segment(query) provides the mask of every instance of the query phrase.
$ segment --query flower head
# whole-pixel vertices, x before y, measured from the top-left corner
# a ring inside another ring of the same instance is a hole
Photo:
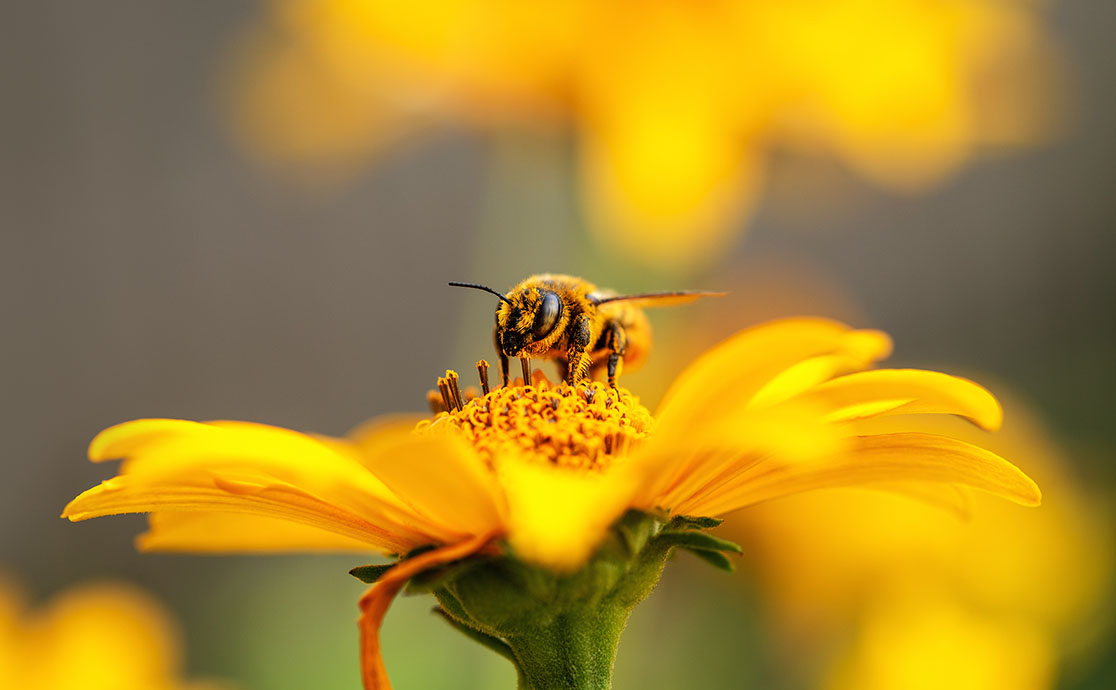
[[[341,440],[241,422],[135,421],[107,429],[91,443],[93,461],[126,458],[119,475],[79,495],[63,512],[72,521],[127,511],[151,513],[150,531],[140,538],[141,548],[187,550],[361,549],[400,555],[431,545],[443,547],[404,562],[388,585],[398,588],[416,567],[433,568],[483,549],[557,573],[577,573],[624,515],[635,509],[664,521],[683,516],[716,517],[753,503],[814,488],[867,484],[919,495],[947,493],[956,485],[972,486],[1030,506],[1040,502],[1038,487],[1017,468],[989,451],[947,436],[907,431],[858,435],[856,421],[885,415],[956,414],[990,430],[1001,424],[1001,409],[993,396],[975,383],[935,372],[912,370],[865,370],[891,349],[886,334],[807,318],[773,322],[742,332],[688,366],[653,417],[629,391],[595,385],[571,387],[536,376],[531,385],[500,388],[467,401],[449,375],[440,396],[445,409],[430,420],[398,419],[373,422]],[[377,599],[365,609],[383,612]]]
[[[770,149],[830,152],[875,181],[906,189],[924,187],[950,174],[986,144],[1027,142],[1038,137],[1043,110],[1040,83],[1049,52],[1035,11],[1017,3],[901,0],[798,0],[794,2],[559,2],[535,3],[421,0],[402,5],[374,0],[290,0],[274,3],[270,15],[247,35],[238,54],[233,85],[234,119],[246,145],[265,158],[317,168],[350,168],[395,140],[431,123],[455,122],[495,132],[510,126],[547,131],[566,125],[578,140],[580,178],[593,226],[608,245],[666,269],[715,256],[759,197]]]
[[[573,568],[585,560],[610,524],[631,507],[671,514],[716,516],[770,498],[816,487],[903,482],[971,485],[1025,504],[1038,504],[1039,490],[1019,470],[994,454],[950,437],[916,432],[856,435],[853,421],[883,415],[938,413],[958,414],[989,430],[999,426],[1001,413],[997,400],[975,383],[943,374],[913,370],[862,370],[891,349],[886,335],[816,319],[778,321],[745,331],[691,364],[668,393],[654,418],[626,389],[610,390],[598,384],[574,389],[536,376],[534,385],[495,389],[431,420],[379,419],[343,439],[319,437],[255,423],[138,420],[104,430],[89,447],[92,461],[126,458],[119,475],[78,496],[64,512],[71,521],[124,512],[150,512],[152,529],[139,540],[145,549],[196,550],[354,549],[402,554],[429,544],[448,544],[497,529],[523,557],[556,568]]]

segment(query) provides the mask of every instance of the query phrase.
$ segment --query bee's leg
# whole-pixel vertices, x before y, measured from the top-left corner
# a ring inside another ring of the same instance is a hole
[[[555,362],[558,368],[559,375],[561,380],[566,381],[569,377],[570,367],[569,362],[559,358],[555,360]]]
[[[592,327],[591,321],[586,315],[582,314],[571,325],[568,331],[570,335],[567,356],[567,372],[566,381],[571,385],[576,385],[586,377],[590,363],[590,358],[588,351],[590,346]]]
[[[500,364],[503,388],[509,386],[509,358],[504,354],[499,341],[499,333],[498,329],[494,329],[494,339],[496,351],[499,359]]]
[[[617,388],[616,380],[622,369],[622,359],[626,350],[627,338],[624,328],[618,323],[613,322],[607,327],[605,344],[609,352],[607,363],[608,384],[612,388]]]

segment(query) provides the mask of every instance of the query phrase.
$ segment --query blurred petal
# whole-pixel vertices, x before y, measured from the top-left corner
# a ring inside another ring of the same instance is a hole
[[[505,509],[499,484],[479,454],[460,437],[448,434],[416,436],[409,421],[376,424],[356,431],[352,437],[365,458],[365,465],[417,513],[426,516],[449,531],[462,535],[487,533],[503,525]]]
[[[644,480],[635,500],[637,506],[649,509],[664,509],[677,514],[704,515],[700,506],[727,492],[734,491],[737,484],[750,476],[750,469],[758,463],[778,458],[783,463],[806,464],[822,461],[848,448],[840,429],[823,421],[815,409],[809,406],[786,404],[775,408],[755,410],[714,423],[703,423],[686,436],[654,438],[631,462],[641,470]]]
[[[660,113],[645,111],[637,115],[617,116],[620,121],[612,131],[597,133],[583,141],[581,154],[585,193],[591,209],[591,228],[606,247],[666,270],[677,271],[709,260],[738,233],[733,221],[748,212],[759,193],[761,170],[758,154],[737,145],[729,132],[717,131],[691,113]]]
[[[175,687],[170,682],[178,672],[180,664],[179,641],[162,607],[148,596],[122,585],[100,584],[80,587],[66,592],[51,602],[43,623],[44,636],[35,647],[42,655],[36,675],[44,688],[80,688],[92,690],[136,690],[147,687]]]
[[[384,86],[371,69],[364,70],[362,88],[356,88],[310,48],[273,29],[253,31],[242,38],[232,59],[226,98],[231,119],[241,144],[261,160],[275,163],[288,170],[306,169],[312,172],[347,173],[364,164],[367,158],[404,133],[403,121],[397,107],[389,107],[384,98]]]
[[[989,614],[927,586],[897,595],[890,594],[864,612],[866,620],[849,654],[824,687],[828,690],[937,690],[944,687],[959,690],[1047,690],[1056,686],[1057,650],[1048,630],[1021,617]]]
[[[710,6],[699,12],[671,3],[652,3],[634,14],[623,9],[597,8],[604,21],[593,24],[585,44],[597,54],[579,64],[578,99],[585,122],[581,159],[586,194],[596,230],[605,244],[664,269],[678,270],[709,259],[736,233],[732,220],[746,214],[758,194],[762,167],[750,117],[763,117],[764,110],[737,108],[737,77],[724,68],[736,51],[731,36],[723,28],[720,8]],[[751,84],[751,93],[762,92],[761,82]]]
[[[636,484],[634,477],[618,466],[607,472],[574,471],[527,459],[510,456],[501,459],[496,471],[507,494],[508,506],[508,541],[515,554],[523,559],[562,571],[574,569],[586,560],[605,535],[609,528],[629,507]]]

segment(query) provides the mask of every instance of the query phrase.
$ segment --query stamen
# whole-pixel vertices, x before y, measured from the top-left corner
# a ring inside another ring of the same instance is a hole
[[[487,361],[481,358],[476,364],[480,379],[483,395],[488,395],[490,391],[488,373],[489,365]]]
[[[463,409],[464,405],[460,389],[458,384],[459,378],[458,374],[452,370],[446,370],[446,379],[452,399],[455,411]]]
[[[442,402],[447,412],[457,409],[453,403],[452,396],[449,390],[448,383],[445,378],[439,377],[437,381],[437,385],[442,398]]]
[[[522,369],[524,386],[529,385],[531,381],[531,372],[530,368],[529,359],[525,357],[520,358]]]

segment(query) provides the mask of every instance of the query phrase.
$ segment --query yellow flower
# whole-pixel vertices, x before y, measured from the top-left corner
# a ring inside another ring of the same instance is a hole
[[[1046,632],[1034,622],[1007,612],[981,612],[931,588],[891,594],[882,601],[875,602],[847,655],[824,687],[828,690],[936,690],[942,688],[961,690],[1046,690],[1056,687],[1056,652]]]
[[[504,0],[421,0],[403,4],[374,0],[287,0],[274,2],[270,17],[244,38],[230,82],[237,127],[247,145],[260,156],[322,169],[350,168],[392,142],[432,123],[461,122],[488,130],[572,128],[577,136],[583,190],[594,228],[612,246],[668,268],[713,257],[730,239],[759,196],[768,151],[780,147],[835,154],[875,181],[905,189],[922,188],[950,174],[984,145],[1035,140],[1047,105],[1041,101],[1043,74],[1051,60],[1034,9],[990,0],[831,0],[682,2],[570,1],[523,4]]]
[[[13,586],[0,581],[0,687],[27,690],[219,690],[217,683],[181,681],[180,645],[172,625],[158,603],[134,589],[118,584],[83,585],[58,596],[44,610],[25,612],[22,598]]]
[[[632,508],[663,516],[717,516],[757,502],[815,488],[866,485],[922,495],[951,491],[955,485],[975,487],[1028,506],[1040,503],[1039,488],[1017,468],[991,452],[948,436],[904,431],[858,435],[857,420],[881,416],[938,413],[961,415],[988,430],[1000,426],[1002,410],[993,396],[973,382],[926,370],[864,370],[891,350],[886,334],[805,318],[772,322],[742,332],[688,366],[653,416],[628,392],[595,384],[574,388],[536,376],[532,385],[503,388],[465,402],[453,382],[441,396],[450,410],[416,424],[413,419],[376,421],[341,440],[243,422],[133,421],[105,430],[91,443],[91,460],[126,459],[118,475],[79,495],[63,512],[71,521],[124,512],[151,512],[150,531],[140,538],[141,549],[214,550],[350,549],[399,554],[430,545],[445,545],[404,562],[380,586],[387,598],[414,574],[481,549],[510,552],[519,560],[570,574],[585,564],[613,525]],[[386,607],[383,596],[365,601],[365,612],[377,621]]]

